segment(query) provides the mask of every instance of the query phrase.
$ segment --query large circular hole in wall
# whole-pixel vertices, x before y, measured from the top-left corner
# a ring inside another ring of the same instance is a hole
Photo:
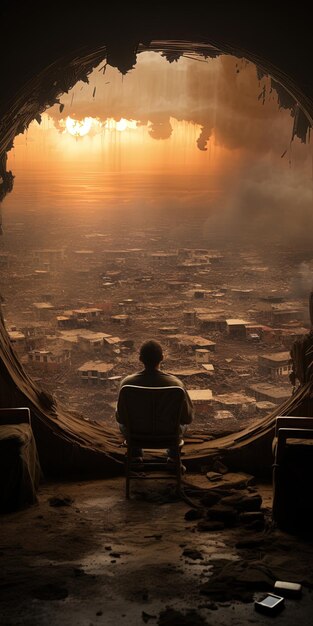
[[[7,331],[26,371],[61,403],[80,414],[82,419],[115,423],[114,408],[121,378],[139,369],[138,350],[142,341],[154,337],[162,343],[165,353],[163,368],[182,378],[194,402],[196,414],[192,430],[214,435],[237,431],[265,415],[291,394],[289,351],[292,342],[309,328],[307,301],[312,282],[312,160],[310,143],[294,135],[297,102],[284,109],[270,78],[261,75],[253,63],[209,49],[205,53],[167,50],[157,45],[138,54],[136,67],[123,76],[104,61],[89,75],[89,82],[79,82],[36,122],[16,138],[7,163],[15,175],[14,192],[5,198],[1,252],[3,307]]]

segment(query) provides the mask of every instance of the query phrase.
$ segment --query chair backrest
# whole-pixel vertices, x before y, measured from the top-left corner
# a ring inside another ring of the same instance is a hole
[[[124,385],[119,392],[118,403],[118,414],[122,417],[126,427],[128,437],[133,440],[136,439],[136,443],[148,441],[152,444],[163,446],[170,445],[177,442],[179,438],[179,430],[181,413],[185,398],[185,390],[178,386],[158,387],[145,387],[133,385]]]
[[[291,416],[277,416],[275,422],[275,435],[277,438],[279,429],[294,428],[313,429],[313,417]]]
[[[275,423],[275,436],[272,443],[272,450],[274,458],[274,467],[281,462],[286,449],[287,440],[293,439],[293,440],[297,439],[304,442],[306,440],[313,440],[313,417],[291,416],[277,416]]]
[[[31,425],[31,421],[30,410],[28,407],[18,407],[16,408],[0,408],[0,425],[15,425],[25,423]]]

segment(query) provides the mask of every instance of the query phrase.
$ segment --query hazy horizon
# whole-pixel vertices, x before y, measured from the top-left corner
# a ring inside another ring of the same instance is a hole
[[[293,118],[290,111],[279,108],[277,96],[268,78],[258,79],[256,67],[251,63],[226,55],[201,62],[183,57],[171,64],[157,52],[139,53],[136,67],[123,78],[116,69],[107,66],[103,74],[103,63],[91,73],[88,84],[79,82],[71,91],[60,98],[61,106],[56,105],[43,114],[41,125],[34,120],[27,131],[16,137],[13,148],[9,154],[8,165],[15,177],[13,192],[7,196],[3,204],[3,224],[25,211],[58,212],[75,216],[85,211],[87,216],[99,211],[99,224],[111,212],[125,212],[125,218],[142,214],[143,220],[160,214],[171,215],[178,223],[201,215],[205,229],[217,232],[226,239],[248,237],[257,245],[263,240],[282,238],[286,243],[311,245],[313,220],[312,147],[296,138],[291,144]],[[75,131],[75,121],[89,118],[84,136],[72,135],[65,126],[68,115],[71,119],[70,128]]]

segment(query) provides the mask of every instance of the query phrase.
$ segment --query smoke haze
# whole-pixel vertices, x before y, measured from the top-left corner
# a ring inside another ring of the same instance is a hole
[[[180,215],[192,219],[198,212],[203,216],[205,232],[215,232],[228,241],[250,240],[253,245],[267,247],[271,242],[282,241],[287,245],[309,247],[313,244],[312,152],[310,143],[304,144],[297,139],[292,142],[293,112],[279,107],[277,95],[268,77],[259,80],[255,65],[228,55],[203,61],[181,57],[177,62],[170,63],[157,52],[139,53],[136,68],[123,76],[115,69],[101,64],[90,76],[89,84],[79,83],[68,93],[61,97],[62,108],[56,105],[47,111],[61,137],[67,115],[79,120],[87,116],[95,119],[90,136],[77,141],[65,166],[67,178],[71,168],[77,172],[90,161],[94,170],[94,179],[88,175],[88,185],[79,189],[79,203],[83,194],[87,192],[86,203],[99,202],[108,195],[105,179],[101,196],[101,171],[114,167],[121,177],[111,189],[110,202],[127,206],[142,206],[147,212],[162,209],[173,212],[178,223]],[[122,118],[137,121],[137,130],[129,130],[129,137],[142,132],[140,142],[130,148],[123,133],[113,139],[104,124],[111,118],[117,121]],[[30,130],[27,136],[18,137],[15,143],[16,157],[19,146],[28,141],[28,155],[35,140]],[[47,171],[49,167],[49,149],[41,146],[40,159],[47,155]],[[137,168],[136,181],[128,172],[132,165]],[[68,199],[75,205],[75,194],[73,185]],[[97,164],[95,160],[96,148],[102,151]],[[164,171],[160,179],[155,173],[162,166]],[[60,148],[59,156],[61,165],[63,156]],[[31,165],[29,158],[23,170]],[[55,131],[49,127],[51,138]],[[88,145],[88,151],[83,152],[83,147]]]

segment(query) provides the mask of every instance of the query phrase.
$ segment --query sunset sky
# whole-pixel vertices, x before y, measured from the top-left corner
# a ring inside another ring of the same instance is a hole
[[[69,93],[61,95],[60,104],[44,112],[40,126],[35,120],[24,133],[16,137],[8,162],[15,176],[15,190],[4,200],[4,213],[14,214],[26,209],[75,211],[79,206],[98,210],[145,207],[147,211],[172,207],[191,217],[198,208],[206,215],[207,223],[231,231],[249,220],[252,232],[268,231],[279,226],[283,235],[296,237],[312,228],[312,146],[296,139],[291,143],[293,120],[290,110],[279,109],[276,91],[271,91],[269,79],[258,80],[255,65],[229,56],[220,56],[214,59],[181,57],[177,62],[169,63],[161,54],[154,52],[141,52],[135,68],[124,76],[108,65],[104,71],[104,62],[89,75],[89,83],[79,82]],[[83,127],[84,137],[77,134]]]

